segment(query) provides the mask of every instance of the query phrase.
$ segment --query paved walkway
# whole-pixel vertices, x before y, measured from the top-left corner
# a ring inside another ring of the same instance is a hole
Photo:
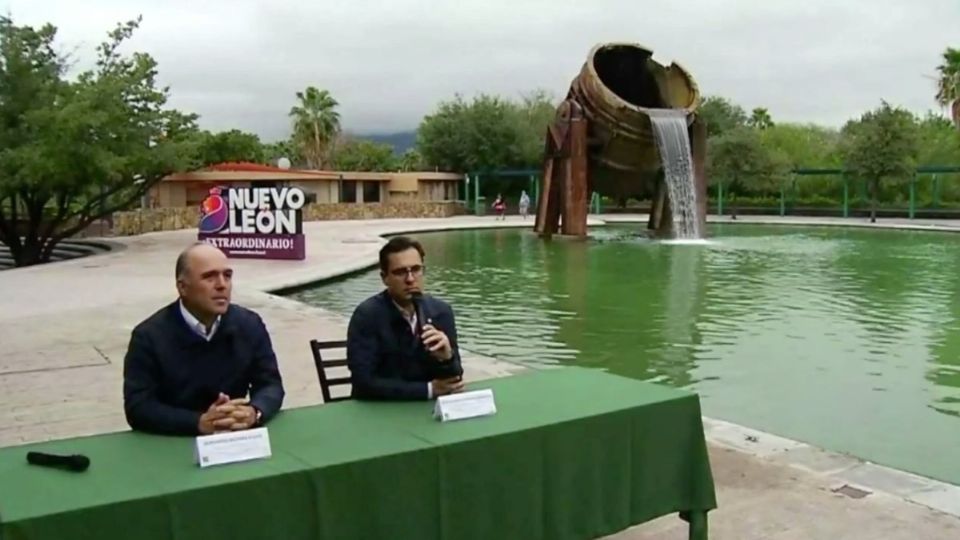
[[[960,519],[932,511],[923,506],[907,503],[897,497],[882,493],[875,493],[864,499],[856,499],[832,492],[834,486],[819,475],[802,472],[773,460],[754,457],[746,453],[711,445],[710,454],[713,473],[718,490],[718,510],[710,514],[710,540],[952,540],[960,538]],[[605,540],[684,540],[688,539],[686,524],[674,516],[667,516],[611,536]]]
[[[0,272],[0,391],[5,407],[0,408],[0,446],[127,429],[122,412],[122,362],[130,332],[136,323],[175,298],[173,267],[175,255],[195,238],[195,229],[115,239],[124,249],[104,255],[41,266]],[[830,491],[851,478],[869,484],[871,479],[889,480],[889,470],[858,472],[868,465],[848,459],[838,465],[837,456],[804,446],[791,446],[771,436],[769,445],[743,445],[746,429],[707,419],[706,424],[721,508],[711,517],[712,538],[744,540],[818,538],[960,538],[960,496],[941,485],[923,483],[897,484],[858,500]],[[320,394],[307,342],[312,338],[331,339],[344,337],[346,320],[342,316],[266,293],[272,290],[316,281],[374,265],[383,234],[404,231],[533,225],[514,217],[499,223],[491,217],[460,217],[446,219],[307,222],[305,228],[309,257],[304,261],[235,260],[235,301],[260,312],[273,336],[287,390],[286,408],[320,403]],[[614,536],[619,540],[684,538],[683,524],[672,516]],[[474,354],[465,354],[467,377],[472,380],[506,375],[523,368]],[[738,222],[872,226],[863,220],[739,217]],[[882,219],[876,226],[960,230],[960,222]],[[606,221],[645,221],[645,216],[604,215]],[[907,497],[956,515],[952,515],[903,500]]]

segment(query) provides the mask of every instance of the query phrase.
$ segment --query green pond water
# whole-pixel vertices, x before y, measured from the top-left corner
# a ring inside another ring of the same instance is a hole
[[[640,238],[641,225],[592,228],[590,241],[541,240],[528,230],[504,229],[418,234],[425,247],[428,291],[449,301],[455,309],[462,348],[535,367],[560,364],[590,366],[639,379],[698,391],[705,414],[960,485],[960,236],[945,233],[735,225],[711,225],[709,245],[671,245]],[[296,299],[349,315],[359,301],[383,289],[377,269],[293,294]]]

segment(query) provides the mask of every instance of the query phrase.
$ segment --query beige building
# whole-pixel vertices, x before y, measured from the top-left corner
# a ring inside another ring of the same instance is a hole
[[[148,192],[145,203],[149,208],[198,206],[213,187],[299,187],[307,196],[307,202],[326,203],[361,203],[407,201],[456,201],[462,199],[460,192],[464,178],[462,174],[433,172],[348,172],[283,169],[271,166],[248,163],[226,163],[191,172],[173,174],[164,178]]]

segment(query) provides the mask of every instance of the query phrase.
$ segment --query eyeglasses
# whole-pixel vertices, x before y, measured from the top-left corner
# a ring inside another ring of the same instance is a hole
[[[409,274],[415,277],[422,275],[425,269],[423,265],[415,265],[408,267],[404,267],[394,268],[388,272],[395,277],[401,278],[405,278]]]

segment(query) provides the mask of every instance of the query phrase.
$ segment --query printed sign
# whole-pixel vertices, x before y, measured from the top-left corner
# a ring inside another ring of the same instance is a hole
[[[201,468],[212,466],[258,459],[270,458],[272,454],[271,446],[267,428],[263,427],[254,429],[234,432],[227,432],[195,437],[194,460]]]
[[[433,416],[443,422],[460,420],[493,415],[497,412],[494,396],[492,389],[479,390],[441,396],[436,399]]]
[[[219,247],[228,257],[241,258],[286,259],[304,260],[305,256],[305,241],[302,231],[302,208],[305,202],[305,195],[301,189],[288,187],[270,188],[227,188],[215,187],[210,189],[209,194],[202,202],[198,239]]]

